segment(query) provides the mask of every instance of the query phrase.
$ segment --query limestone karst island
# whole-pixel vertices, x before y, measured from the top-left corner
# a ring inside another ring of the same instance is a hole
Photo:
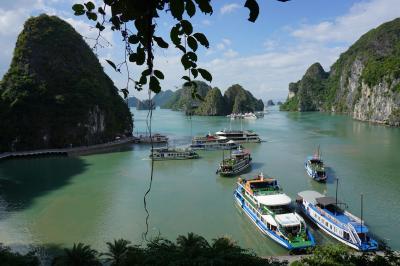
[[[131,266],[176,265],[219,266],[230,265],[317,266],[400,265],[400,231],[396,229],[400,216],[400,6],[396,0],[339,0],[335,1],[255,0],[128,0],[71,1],[34,0],[0,2],[0,266]]]

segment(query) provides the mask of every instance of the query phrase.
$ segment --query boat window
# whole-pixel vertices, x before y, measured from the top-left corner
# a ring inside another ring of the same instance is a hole
[[[300,230],[300,225],[297,225],[293,226],[288,226],[282,227],[283,230],[286,234],[297,235]]]
[[[290,206],[288,205],[283,205],[279,206],[269,206],[268,208],[273,212],[277,214],[279,214],[290,213],[291,211]]]
[[[349,240],[349,234],[345,231],[344,230],[343,235],[344,239]]]

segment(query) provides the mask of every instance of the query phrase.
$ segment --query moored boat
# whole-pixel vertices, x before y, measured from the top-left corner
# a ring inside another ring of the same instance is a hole
[[[223,158],[222,162],[220,164],[218,170],[217,168],[217,173],[221,175],[222,176],[232,176],[240,173],[250,167],[250,163],[252,159],[251,156],[250,151],[246,150],[247,149],[243,150],[240,146],[237,150],[233,150],[231,153],[229,158]]]
[[[156,133],[151,136],[151,137],[148,135],[139,135],[138,138],[138,142],[141,143],[167,143],[168,141],[168,137],[164,135],[158,134],[160,133]]]
[[[320,150],[319,145],[317,151],[313,156],[306,157],[308,158],[305,162],[305,168],[308,175],[315,180],[319,182],[326,182],[327,176],[325,169],[323,160],[322,159],[320,154]]]
[[[282,246],[289,250],[302,249],[314,246],[315,244],[314,238],[307,228],[304,219],[291,208],[291,199],[285,194],[281,190],[275,178],[264,178],[262,173],[255,178],[247,180],[239,178],[237,183],[237,187],[234,193],[234,197],[237,204],[257,227],[263,233]]]
[[[191,149],[185,148],[187,149],[171,148],[167,147],[164,147],[160,148],[153,148],[149,157],[153,159],[154,160],[178,160],[191,159],[195,159],[199,158],[199,156],[196,152]]]
[[[296,201],[302,211],[321,229],[326,233],[337,240],[359,251],[367,251],[376,250],[378,247],[378,243],[370,235],[368,229],[363,220],[346,211],[341,207],[345,204],[338,202],[337,198],[329,197],[323,195],[315,191],[304,191],[299,193]]]
[[[232,140],[238,143],[243,143],[250,142],[257,143],[261,142],[261,140],[259,136],[254,131],[246,130],[225,130],[224,128],[224,130],[216,132],[215,135],[220,137],[224,137],[228,139],[228,140]]]
[[[239,146],[235,141],[229,140],[225,137],[217,136],[209,134],[204,137],[195,137],[192,139],[192,143],[189,147],[193,149],[204,150],[228,150],[237,149]]]
[[[251,113],[245,113],[243,116],[244,119],[253,120],[257,119],[258,118],[255,114],[250,112]]]

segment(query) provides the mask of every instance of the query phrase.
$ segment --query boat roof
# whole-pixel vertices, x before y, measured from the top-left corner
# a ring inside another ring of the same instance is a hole
[[[284,213],[286,214],[281,214],[275,215],[275,218],[277,222],[283,226],[295,226],[299,224],[300,223],[297,217],[294,213]]]
[[[298,193],[298,197],[299,196],[308,202],[309,202],[314,205],[317,204],[316,198],[320,198],[325,196],[316,191],[306,190],[308,191],[303,191]]]
[[[334,205],[339,202],[337,200],[337,199],[333,197],[327,196],[322,196],[324,197],[319,197],[315,199],[318,204],[322,206]]]
[[[230,143],[234,143],[236,142],[232,140],[228,140],[230,141],[226,142],[230,144]],[[221,138],[225,138],[226,139],[225,137],[221,137]]]
[[[291,198],[285,194],[284,193],[281,193],[277,194],[263,195],[255,196],[255,197],[259,203],[268,206],[276,206],[289,205],[291,202]]]

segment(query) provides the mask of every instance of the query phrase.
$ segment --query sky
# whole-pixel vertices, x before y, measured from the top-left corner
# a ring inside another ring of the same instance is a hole
[[[248,21],[248,10],[243,7],[245,0],[212,0],[214,12],[211,16],[198,13],[191,19],[195,32],[204,32],[210,41],[210,49],[201,48],[197,51],[199,58],[198,66],[209,70],[213,76],[212,87],[218,87],[223,91],[233,84],[240,84],[258,98],[267,99],[286,99],[289,83],[299,80],[311,64],[319,61],[327,72],[339,55],[343,52],[363,34],[385,22],[400,16],[400,0],[294,0],[284,3],[273,0],[259,0],[260,14],[256,22],[252,23]],[[10,64],[17,37],[23,26],[24,21],[28,18],[43,13],[58,16],[70,23],[82,36],[91,38],[97,34],[92,22],[83,17],[74,16],[71,7],[74,3],[84,3],[80,0],[0,0],[0,78],[5,74]],[[164,72],[165,78],[161,83],[163,90],[175,90],[183,84],[181,77],[185,73],[180,62],[180,53],[172,44],[169,49],[155,48],[155,68]],[[97,53],[106,73],[110,76],[119,89],[126,87],[126,73],[117,73],[104,61],[108,59],[118,62],[122,61],[123,49],[119,33],[106,30],[103,35],[108,44],[98,50]],[[170,28],[176,23],[169,14],[163,13],[157,21],[157,34],[168,40]],[[139,93],[130,87],[130,96],[135,96],[142,99],[147,97],[147,88]],[[131,72],[135,79],[142,70],[132,66]],[[93,46],[92,40],[85,38],[89,45]],[[103,1],[95,0],[96,4]]]

